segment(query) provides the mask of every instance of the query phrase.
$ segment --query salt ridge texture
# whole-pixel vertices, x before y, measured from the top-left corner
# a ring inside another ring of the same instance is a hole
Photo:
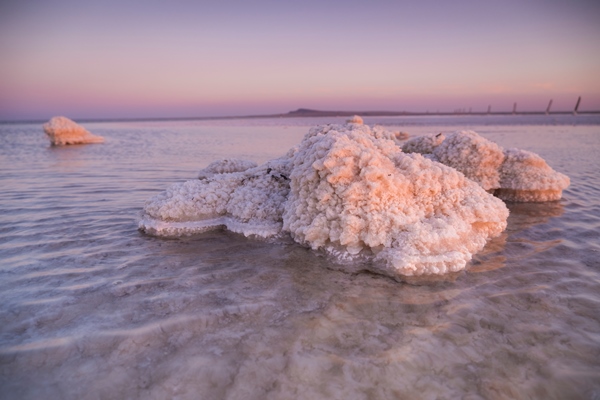
[[[524,202],[541,202],[559,200],[562,196],[562,191],[569,186],[570,180],[567,176],[555,171],[538,155],[528,151],[517,149],[505,149],[472,131],[458,131],[448,135],[440,134],[429,136],[423,136],[410,139],[401,147],[405,153],[419,153],[433,160],[456,169],[491,193],[505,201]]]
[[[555,171],[538,155],[532,152],[519,149],[512,148],[504,151],[505,158],[500,170],[501,181],[500,186],[494,193],[496,196],[506,201],[525,202],[540,202],[558,200],[562,197],[562,191],[570,185],[570,179],[565,175]]]
[[[103,137],[94,135],[78,124],[68,118],[59,116],[60,117],[53,117],[50,121],[43,125],[43,129],[53,145],[87,144],[92,143],[101,143],[105,141]]]
[[[246,160],[234,159],[224,159],[213,162],[199,172],[199,179],[207,178],[216,174],[239,172],[245,171],[251,168],[257,167],[257,164],[254,162]]]
[[[326,125],[312,128],[299,145],[280,158],[259,166],[231,173],[216,173],[204,179],[174,184],[165,191],[147,201],[139,225],[140,230],[158,236],[174,236],[190,234],[221,227],[249,236],[271,237],[288,233],[294,240],[315,250],[323,250],[342,259],[366,261],[363,268],[394,277],[429,274],[441,274],[462,270],[474,253],[482,249],[488,239],[498,235],[505,229],[508,211],[504,203],[456,170],[416,154],[404,154],[395,140],[397,135],[377,126],[372,129],[356,119],[344,125]]]
[[[202,178],[172,185],[165,191],[146,202],[140,228],[150,234],[161,236],[177,236],[193,234],[220,227],[224,227],[234,232],[248,236],[269,237],[278,234],[281,230],[281,218],[284,203],[289,191],[289,160],[284,157],[243,171],[228,173],[216,173],[208,177],[201,171]]]

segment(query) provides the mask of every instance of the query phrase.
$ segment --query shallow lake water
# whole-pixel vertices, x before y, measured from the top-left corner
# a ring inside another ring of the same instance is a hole
[[[572,178],[562,200],[548,203],[507,204],[511,212],[505,233],[491,241],[460,273],[429,279],[413,279],[403,283],[371,273],[347,273],[342,266],[287,239],[255,240],[225,231],[213,231],[191,237],[168,239],[147,236],[137,231],[137,222],[145,200],[175,182],[194,179],[201,168],[223,157],[243,158],[261,163],[281,155],[300,141],[311,125],[341,121],[345,118],[254,119],[250,120],[99,122],[81,123],[94,134],[106,137],[104,144],[51,147],[39,124],[0,124],[0,398],[5,399],[291,399],[535,399],[600,398],[600,120],[599,116],[486,116],[365,118],[365,123],[383,125],[415,135],[471,129],[505,147],[515,147],[537,152],[556,170]]]

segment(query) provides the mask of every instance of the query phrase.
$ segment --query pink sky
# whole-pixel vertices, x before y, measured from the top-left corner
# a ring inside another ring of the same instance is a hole
[[[451,111],[458,109],[509,111],[517,101],[519,110],[544,110],[552,98],[554,110],[572,110],[579,95],[583,99],[579,110],[600,110],[600,2],[563,0],[482,2],[322,1],[287,2],[262,0],[254,2],[226,1],[208,5],[190,1],[62,1],[28,2],[9,0],[0,2],[0,120],[45,119],[57,114],[75,118],[182,117],[281,113],[301,108],[348,110]]]

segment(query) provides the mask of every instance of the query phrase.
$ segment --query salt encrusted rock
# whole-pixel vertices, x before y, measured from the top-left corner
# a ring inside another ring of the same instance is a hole
[[[505,201],[526,202],[541,202],[559,200],[562,195],[562,191],[570,185],[570,179],[565,175],[555,171],[538,155],[529,151],[511,148],[504,151],[505,159],[500,170],[501,179],[500,184],[500,188],[495,191],[495,195]]]
[[[483,248],[487,240],[505,230],[508,211],[504,204],[455,170],[415,154],[407,155],[383,132],[355,122],[344,125],[327,125],[311,129],[300,144],[284,157],[245,171],[214,175],[206,179],[176,184],[146,203],[140,229],[155,235],[182,235],[222,226],[239,233],[266,237],[288,232],[295,241],[342,257],[374,260],[365,264],[367,268],[397,278],[403,275],[440,274],[463,269],[473,254]]]
[[[463,131],[450,134],[438,145],[434,147],[433,154],[438,161],[461,172],[470,179],[476,182],[486,190],[491,192],[500,187],[500,178],[499,169],[504,159],[503,149],[499,145],[484,138],[472,131]]]
[[[409,137],[409,133],[398,131],[390,131],[385,128],[381,126],[375,125],[371,130],[379,137],[384,137],[396,141],[401,141],[405,140]],[[355,115],[346,121],[347,124],[354,124],[363,125],[364,123],[363,118],[357,115]]]
[[[312,129],[302,142],[292,160],[290,191],[284,213],[284,230],[289,232],[296,241],[308,244],[313,248],[346,255],[372,254],[376,260],[371,269],[391,276],[406,275],[440,274],[463,269],[473,253],[482,249],[488,238],[498,235],[505,229],[508,211],[502,202],[485,192],[482,188],[453,169],[426,159],[420,155],[406,155],[390,140],[376,137],[368,126],[350,125],[344,126],[328,126]]]
[[[218,160],[213,162],[199,172],[198,179],[204,179],[217,174],[238,172],[242,172],[252,168],[257,167],[257,164],[254,162],[246,160],[234,159],[224,159],[222,160]]]
[[[408,138],[408,133],[402,132],[391,131],[379,125],[375,125],[375,126],[371,128],[371,132],[376,138],[392,140],[396,142],[397,146],[402,141]]]
[[[475,181],[489,192],[506,201],[523,202],[536,202],[557,200],[561,198],[562,192],[570,183],[569,178],[555,171],[538,155],[529,151],[514,149],[503,150],[500,146],[488,140],[483,138],[473,131],[462,131],[453,133],[447,136],[440,134],[433,136],[424,136],[410,139],[403,146],[403,151],[410,153],[420,153],[431,159],[452,167],[463,173],[466,177]]]
[[[144,214],[139,224],[140,229],[150,234],[161,236],[180,236],[198,233],[220,227],[224,227],[231,231],[250,236],[268,237],[276,235],[281,231],[283,207],[289,191],[289,157],[282,157],[262,165],[239,172],[216,174],[204,179],[188,181],[172,185],[164,192],[148,200],[144,207]]]
[[[104,138],[92,134],[84,128],[68,118],[58,116],[60,117],[53,117],[50,121],[43,125],[43,129],[53,145],[87,144],[92,143],[100,143],[104,142]]]
[[[382,137],[399,142],[405,140],[409,137],[409,133],[398,131],[390,131],[383,127],[378,125],[376,125],[372,128],[372,132],[378,137]],[[355,114],[354,116],[347,120],[345,124],[354,124],[363,125],[364,123],[363,118]]]
[[[433,153],[434,148],[440,145],[444,140],[446,136],[441,133],[436,135],[426,136],[421,136],[409,139],[402,147],[402,150],[406,153],[418,153],[424,155]]]

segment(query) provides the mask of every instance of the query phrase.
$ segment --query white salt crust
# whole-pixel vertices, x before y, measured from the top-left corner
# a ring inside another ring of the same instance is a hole
[[[491,193],[505,201],[522,202],[540,202],[558,200],[562,197],[562,191],[570,185],[569,177],[553,170],[539,155],[528,151],[516,149],[504,149],[498,145],[480,136],[472,131],[458,131],[446,136],[442,134],[412,138],[402,145],[403,152],[412,153],[420,153],[431,159],[456,169]]]
[[[512,148],[504,151],[505,159],[500,169],[500,188],[496,190],[494,194],[498,197],[506,201],[531,202],[540,202],[558,200],[562,197],[562,191],[570,185],[570,179],[565,175],[555,171],[538,155],[529,151]]]
[[[443,164],[456,169],[464,174],[470,179],[474,181],[488,191],[493,190],[499,187],[500,176],[498,171],[504,159],[502,148],[495,143],[488,140],[471,131],[464,131],[448,135],[439,145],[434,148],[433,153],[437,160]]]
[[[396,278],[405,275],[441,274],[462,270],[474,253],[482,249],[488,239],[498,235],[505,229],[508,210],[502,201],[494,197],[456,170],[427,159],[420,155],[403,153],[388,131],[353,122],[345,125],[329,125],[312,128],[297,147],[292,149],[283,157],[241,172],[215,174],[204,179],[174,184],[164,192],[148,200],[139,226],[141,230],[154,235],[177,236],[222,227],[250,236],[269,237],[287,233],[296,241],[317,250],[324,250],[344,260],[370,260],[364,267]]]
[[[216,174],[239,172],[242,172],[247,170],[259,166],[254,162],[246,160],[234,159],[224,159],[213,162],[199,172],[198,178],[201,179],[207,178]]]
[[[175,184],[171,186],[164,192],[147,201],[144,208],[144,216],[140,222],[140,228],[151,234],[162,236],[177,236],[197,233],[223,226],[230,230],[250,236],[269,237],[281,232],[283,206],[289,191],[289,161],[285,157],[267,162],[263,165],[238,172],[215,174],[209,177]]]
[[[103,137],[94,135],[73,121],[65,117],[57,116],[59,117],[53,117],[50,121],[43,125],[43,130],[49,138],[52,145],[63,145],[80,144],[101,143],[105,141]]]
[[[405,140],[409,137],[409,133],[399,131],[395,132],[390,131],[380,126],[377,125],[372,128],[372,132],[379,138],[384,137],[396,141],[401,141]],[[354,124],[363,125],[364,123],[363,118],[357,115],[355,115],[346,121],[347,124]]]
[[[442,133],[436,134],[438,135],[422,136],[416,137],[409,140],[402,146],[402,150],[406,153],[419,153],[424,155],[433,153],[434,148],[438,146],[444,141],[445,137]]]

